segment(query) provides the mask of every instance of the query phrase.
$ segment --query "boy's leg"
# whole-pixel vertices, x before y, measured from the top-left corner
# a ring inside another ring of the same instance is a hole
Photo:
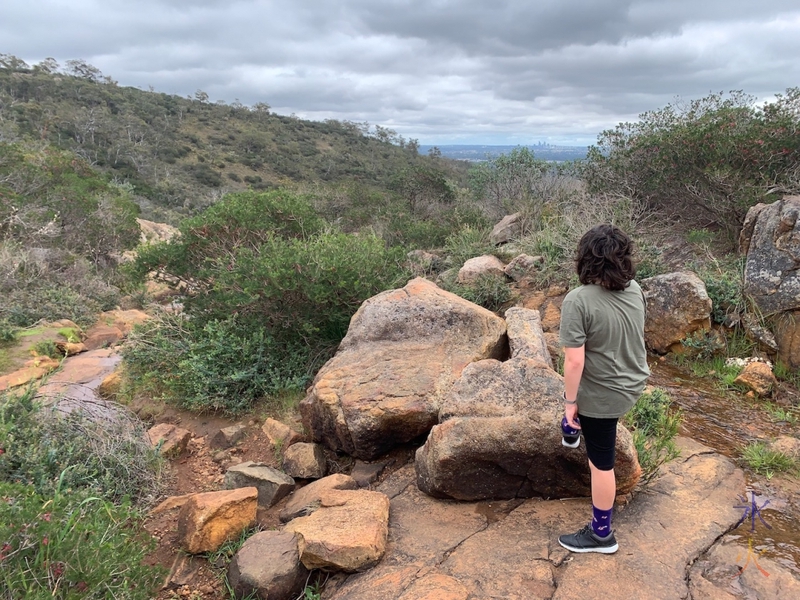
[[[584,437],[589,458],[593,511],[592,522],[574,534],[560,536],[559,543],[570,551],[577,552],[589,552],[612,553],[617,551],[618,545],[611,529],[613,506],[616,493],[616,486],[614,470],[617,419],[601,419],[581,416]]]

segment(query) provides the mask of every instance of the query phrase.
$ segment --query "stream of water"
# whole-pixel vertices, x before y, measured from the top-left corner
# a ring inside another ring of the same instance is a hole
[[[660,362],[652,367],[651,385],[665,389],[675,404],[681,408],[683,417],[680,434],[698,441],[733,460],[739,460],[743,448],[753,441],[769,439],[778,435],[787,435],[791,433],[787,424],[775,424],[758,402],[721,390],[710,379],[702,379],[669,362]],[[747,490],[739,505],[750,508],[749,514],[742,508],[745,521],[728,535],[746,551],[751,540],[756,553],[773,559],[800,576],[800,504],[795,485],[794,492],[778,492],[769,483],[765,484],[745,471],[747,479]],[[755,519],[750,522],[754,511]]]

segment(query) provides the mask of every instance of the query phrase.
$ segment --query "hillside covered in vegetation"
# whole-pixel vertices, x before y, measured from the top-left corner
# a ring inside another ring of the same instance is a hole
[[[146,218],[176,223],[180,218],[210,205],[227,192],[249,189],[269,189],[295,183],[355,184],[358,188],[387,190],[402,184],[403,173],[434,166],[449,177],[458,177],[458,164],[447,161],[433,161],[418,154],[418,141],[405,139],[388,128],[361,123],[333,121],[317,122],[272,113],[268,104],[262,102],[250,107],[237,102],[212,104],[200,89],[193,99],[121,86],[84,61],[68,61],[62,68],[52,58],[32,66],[15,57],[0,54],[0,141],[47,144],[71,151],[114,181],[129,184]]]

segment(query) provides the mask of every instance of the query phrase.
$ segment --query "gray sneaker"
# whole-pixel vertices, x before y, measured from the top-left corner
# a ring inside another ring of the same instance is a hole
[[[618,544],[612,531],[607,537],[596,536],[590,523],[576,533],[560,536],[558,541],[560,545],[572,552],[582,553],[593,552],[608,554],[614,554],[618,549]]]

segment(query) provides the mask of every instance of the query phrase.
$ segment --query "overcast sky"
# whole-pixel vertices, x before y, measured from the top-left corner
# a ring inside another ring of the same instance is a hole
[[[377,123],[426,144],[474,143],[525,144],[543,141],[555,144],[592,144],[600,131],[679,98],[692,100],[715,92],[741,89],[762,99],[800,84],[800,2],[794,0],[105,0],[0,0],[0,53],[13,54],[33,64],[49,56],[63,63],[70,58],[82,58],[123,84],[187,96],[203,89],[213,101],[267,102],[275,112],[317,120],[330,118]]]

